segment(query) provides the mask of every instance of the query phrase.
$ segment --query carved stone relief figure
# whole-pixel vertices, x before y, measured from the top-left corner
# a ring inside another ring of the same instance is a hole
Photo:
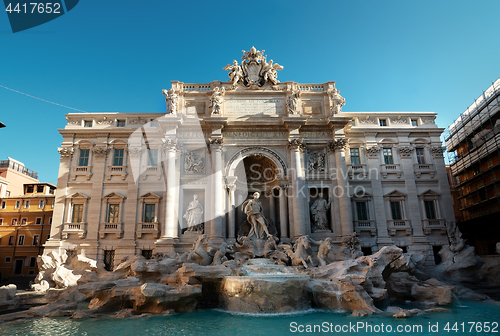
[[[326,201],[323,196],[320,192],[318,200],[317,198],[310,208],[311,213],[314,221],[313,228],[313,232],[324,231],[329,231],[328,226],[327,212],[331,205],[330,201]]]
[[[326,168],[325,165],[325,153],[321,151],[317,151],[319,152],[312,152],[309,154],[308,161],[308,171],[311,172],[324,172]]]
[[[203,221],[203,214],[204,210],[202,205],[198,200],[198,196],[196,193],[193,197],[193,201],[190,202],[186,211],[182,218],[186,219],[188,227],[186,231],[189,232],[196,232],[203,233],[204,226]]]
[[[212,114],[220,114],[223,102],[223,97],[225,93],[225,89],[224,88],[220,89],[219,87],[215,87],[214,91],[210,98],[210,103],[209,107],[213,108],[212,109]]]
[[[184,162],[184,171],[186,172],[199,173],[203,173],[204,171],[205,165],[205,161],[204,157],[203,157],[194,151],[190,151],[186,154]]]
[[[298,90],[294,90],[289,96],[287,99],[287,109],[289,114],[297,114],[298,112],[298,102],[300,94],[300,91]]]
[[[328,91],[328,93],[330,100],[330,106],[332,114],[333,115],[338,114],[342,111],[342,106],[345,105],[345,98],[344,98],[339,94],[340,90],[333,89],[332,91]]]
[[[163,90],[163,93],[165,96],[167,107],[168,114],[172,114],[176,115],[178,110],[179,97],[177,93],[175,93],[173,89],[169,89],[171,90]]]

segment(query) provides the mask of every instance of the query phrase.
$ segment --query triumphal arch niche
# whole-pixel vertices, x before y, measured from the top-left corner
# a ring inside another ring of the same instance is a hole
[[[181,148],[181,154],[167,155],[167,160],[173,160],[171,165],[167,163],[167,185],[176,183],[175,163],[179,160],[181,169],[179,189],[167,188],[167,199],[178,199],[180,203],[166,202],[166,219],[161,239],[156,242],[156,246],[183,243],[202,233],[211,241],[219,243],[225,240],[232,242],[251,237],[265,240],[271,236],[277,241],[286,242],[303,235],[309,235],[317,239],[329,237],[336,241],[354,232],[346,174],[332,175],[332,170],[347,171],[344,150],[347,143],[343,130],[352,118],[340,114],[345,101],[332,82],[320,84],[300,84],[292,81],[279,82],[278,73],[284,67],[266,57],[264,52],[253,47],[248,51],[244,51],[241,61],[234,60],[222,69],[228,71],[229,82],[216,81],[206,84],[190,84],[173,81],[171,89],[163,91],[166,99],[168,113],[159,123],[170,129],[163,140],[177,151]],[[198,225],[201,220],[189,222],[199,202],[198,213],[203,210],[203,225]],[[196,161],[203,169],[193,168]],[[180,208],[178,216],[167,216],[174,213]],[[193,200],[194,194],[204,202]],[[334,197],[334,189],[340,197]]]

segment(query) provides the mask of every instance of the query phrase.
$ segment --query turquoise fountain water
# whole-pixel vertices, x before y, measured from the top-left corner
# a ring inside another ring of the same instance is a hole
[[[264,315],[250,314],[233,314],[218,310],[209,310],[183,314],[136,319],[117,319],[105,318],[74,321],[67,318],[44,318],[5,323],[0,326],[0,336],[23,335],[63,335],[67,336],[78,335],[134,336],[139,335],[205,335],[209,336],[242,335],[248,336],[259,335],[295,335],[299,334],[316,335],[377,335],[381,334],[404,335],[500,335],[500,326],[496,328],[496,332],[491,332],[492,322],[500,323],[500,306],[486,303],[462,302],[464,307],[450,306],[451,312],[431,313],[406,319],[398,319],[391,316],[374,315],[365,317],[353,317],[349,314],[322,310],[313,310],[290,314],[268,314]],[[478,324],[470,331],[470,322],[481,322],[482,330],[476,329]],[[373,329],[383,324],[385,332],[369,331],[370,325]],[[361,326],[360,322],[366,327],[354,330],[349,325]],[[317,325],[316,332],[305,332],[307,327],[313,328]],[[485,322],[489,322],[490,332],[484,332]],[[437,326],[438,332],[429,331],[429,326]],[[345,332],[335,330],[336,326],[344,327]],[[457,331],[451,330],[457,322]],[[402,328],[403,332],[396,332],[397,327]],[[451,331],[444,330],[447,323]],[[466,325],[463,333],[461,323]],[[387,332],[389,325],[392,332]]]

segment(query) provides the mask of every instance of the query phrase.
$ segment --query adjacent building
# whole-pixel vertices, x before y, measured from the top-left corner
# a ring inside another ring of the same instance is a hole
[[[332,81],[316,85],[277,81],[277,72],[284,67],[266,59],[262,52],[253,48],[244,54],[241,63],[235,61],[224,68],[229,71],[229,82],[193,83],[172,82],[171,90],[164,90],[168,113],[73,113],[66,115],[67,126],[59,131],[63,138],[53,224],[46,250],[65,248],[104,262],[108,269],[126,256],[189,251],[196,238],[204,232],[212,243],[234,242],[241,233],[247,218],[240,205],[258,190],[264,214],[280,241],[286,242],[304,234],[318,240],[330,237],[338,247],[343,238],[358,231],[364,254],[370,254],[387,245],[395,244],[406,250],[426,253],[428,265],[434,265],[434,254],[447,242],[446,222],[455,221],[440,137],[443,130],[435,124],[436,112],[342,112],[345,101]]]
[[[7,158],[9,159],[0,161],[0,198],[5,197],[23,195],[24,191],[24,184],[31,183],[38,183],[38,175],[37,173],[26,168],[24,164],[12,158]]]
[[[9,196],[0,198],[0,273],[2,277],[21,276],[34,276],[37,272],[36,258],[43,252],[43,245],[49,237],[53,211],[56,187],[49,183],[30,183],[23,186],[24,189],[21,195]]]
[[[495,254],[495,244],[500,241],[500,112],[500,79],[498,79],[449,127],[449,134],[446,139],[447,150],[453,154],[450,165],[453,187],[457,191],[458,210],[457,217],[460,229],[470,245],[474,245],[479,255]]]

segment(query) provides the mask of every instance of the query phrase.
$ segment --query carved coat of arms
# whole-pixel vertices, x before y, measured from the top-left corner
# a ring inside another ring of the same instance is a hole
[[[261,87],[268,82],[272,85],[276,85],[280,82],[277,79],[277,71],[283,69],[283,66],[276,63],[273,64],[273,60],[267,62],[266,57],[264,54],[264,50],[258,51],[254,46],[248,51],[243,51],[243,55],[241,65],[234,59],[232,66],[230,63],[222,69],[230,71],[229,76],[234,88],[239,83],[240,83],[247,87],[252,88]]]

